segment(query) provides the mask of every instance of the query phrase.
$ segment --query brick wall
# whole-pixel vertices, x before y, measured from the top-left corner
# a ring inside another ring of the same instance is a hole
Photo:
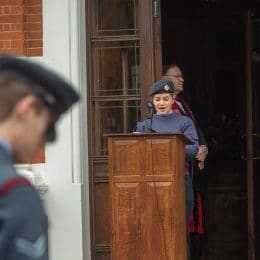
[[[26,56],[42,56],[43,52],[42,27],[42,0],[0,0],[0,54],[7,53]]]

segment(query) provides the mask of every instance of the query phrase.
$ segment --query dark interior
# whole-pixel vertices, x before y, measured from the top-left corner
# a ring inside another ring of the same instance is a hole
[[[260,259],[260,252],[259,245],[260,233],[259,220],[260,216],[259,195],[257,188],[260,184],[260,178],[256,176],[259,169],[259,159],[254,162],[254,186],[249,188],[247,184],[246,153],[246,130],[248,113],[246,101],[246,50],[245,37],[246,33],[245,16],[247,11],[252,12],[251,24],[252,36],[252,65],[253,113],[254,131],[259,134],[259,103],[260,41],[260,14],[259,1],[206,0],[202,1],[197,0],[161,0],[162,44],[163,64],[178,63],[182,69],[185,81],[183,95],[190,105],[197,119],[207,138],[209,150],[207,168],[201,181],[203,185],[199,187],[203,195],[204,227],[204,234],[192,237],[194,248],[192,259],[218,260],[233,259],[248,260],[248,238],[247,195],[248,189],[255,189],[254,209],[255,219],[254,226],[255,242],[254,247],[256,252],[255,259]],[[259,155],[259,138],[254,138],[255,157]]]

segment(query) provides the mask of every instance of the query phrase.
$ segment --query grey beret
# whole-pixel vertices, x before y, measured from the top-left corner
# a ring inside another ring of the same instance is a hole
[[[151,86],[148,93],[149,96],[152,96],[156,94],[163,93],[174,93],[174,85],[172,81],[168,80],[160,80],[156,82]]]

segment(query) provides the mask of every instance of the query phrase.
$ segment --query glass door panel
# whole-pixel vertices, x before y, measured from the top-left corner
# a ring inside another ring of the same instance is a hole
[[[93,44],[93,54],[94,84],[93,95],[96,96],[126,95],[140,95],[139,64],[140,64],[139,53],[139,42],[135,40],[131,41],[124,41],[102,42],[97,42]]]
[[[89,160],[90,164],[89,171],[89,175],[91,191],[91,235],[93,259],[100,259],[107,260],[111,259],[111,229],[110,225],[111,221],[110,198],[108,163],[108,156],[107,138],[103,135],[111,133],[128,133],[133,131],[137,121],[141,120],[141,105],[143,95],[146,91],[145,86],[151,83],[153,76],[153,61],[154,49],[152,33],[152,0],[86,0],[87,14],[87,38],[88,85],[87,89],[88,99],[88,128],[90,148]],[[140,17],[138,14],[145,14]]]
[[[138,35],[138,11],[137,13],[138,7],[138,0],[96,0],[94,7],[94,31],[93,29],[94,36],[108,36],[129,35]]]
[[[111,101],[101,102],[97,101],[94,106],[96,111],[94,111],[95,115],[94,125],[95,139],[94,156],[102,156],[107,155],[107,138],[103,136],[103,134],[110,133],[115,133],[132,132],[136,123],[140,117],[140,100],[127,100],[123,101]]]

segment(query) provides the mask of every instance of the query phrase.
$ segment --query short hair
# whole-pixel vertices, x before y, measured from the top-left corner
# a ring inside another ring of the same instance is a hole
[[[0,122],[4,121],[11,114],[13,109],[19,100],[20,100],[24,97],[31,94],[35,96],[37,101],[36,104],[36,108],[38,112],[43,105],[43,104],[40,100],[33,92],[33,91],[20,81],[15,80],[8,77],[2,76],[0,76]]]
[[[172,63],[170,64],[164,65],[163,67],[163,71],[162,75],[165,76],[170,69],[173,68],[177,67],[181,70],[182,70],[180,66],[176,63]]]

